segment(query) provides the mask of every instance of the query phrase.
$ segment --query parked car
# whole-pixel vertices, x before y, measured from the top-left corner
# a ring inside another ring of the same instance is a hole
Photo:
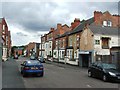
[[[28,61],[24,61],[21,65],[21,73],[23,76],[24,77],[30,74],[33,74],[43,77],[44,73],[44,68],[42,64],[37,60],[26,60]]]
[[[117,67],[116,65],[112,64],[105,63],[99,62],[94,62],[96,63],[92,63],[88,70],[88,76],[90,77],[94,77],[102,79],[104,81],[108,81],[113,80],[111,81],[116,81],[120,82],[120,72]]]
[[[38,59],[41,63],[45,63],[45,59],[41,56],[39,56]]]
[[[36,60],[36,57],[34,56],[30,56],[30,60]]]
[[[14,57],[14,59],[18,59],[18,55],[14,55],[13,59]]]

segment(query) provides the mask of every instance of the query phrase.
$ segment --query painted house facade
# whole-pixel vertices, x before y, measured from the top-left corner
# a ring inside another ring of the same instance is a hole
[[[118,41],[118,40],[120,37],[118,37],[118,28],[112,27],[106,27],[91,25],[84,29],[81,35],[80,46],[79,58],[80,62],[80,66],[84,67],[88,67],[90,64],[91,63],[95,61],[111,62],[111,57],[110,48],[114,47],[118,47],[119,46]]]
[[[120,16],[114,15],[112,15],[107,11],[103,13],[101,12],[96,12],[95,10],[94,15],[94,21],[91,25],[87,24],[86,25],[83,30],[81,36],[80,41],[80,45],[79,60],[80,64],[79,65],[83,67],[87,67],[89,66],[91,62],[97,61],[110,62],[112,63],[111,58],[111,54],[110,49],[113,47],[119,47],[118,40],[119,40],[118,33],[118,28],[119,24],[117,20],[118,18],[119,20]]]
[[[47,56],[45,50],[46,46],[45,48],[46,38],[46,34],[43,36],[41,36],[41,40],[40,51],[40,56],[44,56],[42,57],[47,58]]]

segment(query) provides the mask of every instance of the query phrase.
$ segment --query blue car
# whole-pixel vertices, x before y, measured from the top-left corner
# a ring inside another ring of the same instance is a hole
[[[24,61],[21,65],[21,73],[23,76],[24,77],[25,77],[30,74],[33,74],[43,77],[44,73],[44,68],[42,64],[41,65],[40,61],[36,60],[26,60],[28,61]]]

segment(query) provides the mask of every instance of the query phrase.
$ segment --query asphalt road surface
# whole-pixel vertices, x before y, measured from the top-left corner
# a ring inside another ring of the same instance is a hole
[[[44,70],[45,72],[43,77],[35,77],[31,76],[23,78],[21,74],[20,73],[20,64],[27,58],[21,58],[18,60],[12,60],[12,59],[6,62],[3,62],[3,89],[4,87],[7,88],[11,87],[16,88],[118,88],[118,83],[104,82],[101,80],[93,78],[88,77],[87,73],[87,69],[82,68],[74,66],[67,65],[54,63],[44,63]]]

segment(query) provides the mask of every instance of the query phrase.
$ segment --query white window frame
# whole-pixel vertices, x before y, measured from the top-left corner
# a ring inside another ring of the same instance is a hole
[[[103,21],[103,26],[107,26],[107,21],[105,21],[107,20]]]

